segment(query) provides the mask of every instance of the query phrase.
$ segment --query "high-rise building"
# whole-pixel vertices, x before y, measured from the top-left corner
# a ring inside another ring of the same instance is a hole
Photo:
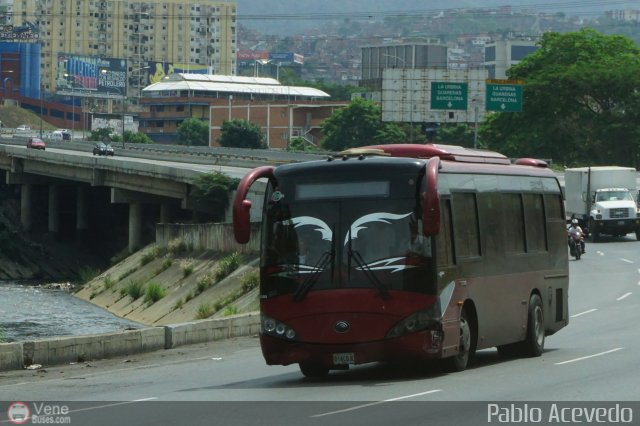
[[[509,68],[522,60],[526,56],[534,52],[538,49],[537,40],[500,40],[485,45],[485,58],[484,63],[488,73],[488,78],[493,79],[507,79],[506,73]]]
[[[236,3],[212,0],[197,0],[193,2],[153,0],[140,1],[98,0],[87,1],[33,0],[14,0],[9,9],[13,26],[32,25],[39,29],[41,48],[40,66],[42,87],[45,91],[55,91],[60,74],[58,68],[60,55],[90,56],[120,59],[126,68],[127,78],[126,90],[129,97],[138,96],[142,87],[149,85],[155,72],[196,72],[231,75],[235,74],[236,54]]]

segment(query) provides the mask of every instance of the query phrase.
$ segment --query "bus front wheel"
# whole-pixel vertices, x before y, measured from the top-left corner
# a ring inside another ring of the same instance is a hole
[[[471,359],[473,359],[474,351],[473,343],[475,340],[473,336],[474,331],[468,319],[468,315],[463,308],[460,319],[460,333],[459,352],[455,356],[445,359],[447,370],[456,372],[465,370],[469,364]]]
[[[312,362],[300,362],[299,365],[301,371],[304,376],[310,378],[322,378],[327,376],[329,372],[329,368],[324,365]]]

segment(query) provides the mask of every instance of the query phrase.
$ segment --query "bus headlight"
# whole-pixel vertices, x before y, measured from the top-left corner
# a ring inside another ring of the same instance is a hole
[[[386,333],[386,338],[393,338],[402,336],[424,330],[438,322],[438,316],[434,304],[428,308],[415,312],[397,323]]]
[[[293,341],[297,335],[295,331],[290,327],[285,324],[270,317],[266,315],[262,314],[261,317],[261,329],[262,333],[268,335]]]

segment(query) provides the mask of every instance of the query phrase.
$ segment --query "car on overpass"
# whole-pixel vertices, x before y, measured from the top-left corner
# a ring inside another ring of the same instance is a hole
[[[95,155],[114,156],[114,151],[113,147],[109,144],[106,144],[102,142],[97,142],[94,146],[92,151],[94,156]]]
[[[46,149],[46,145],[44,141],[41,138],[37,137],[30,137],[27,141],[26,146],[27,148],[44,150]]]

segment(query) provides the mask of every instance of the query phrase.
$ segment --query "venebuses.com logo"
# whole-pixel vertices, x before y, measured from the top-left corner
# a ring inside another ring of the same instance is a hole
[[[14,402],[10,404],[7,410],[7,416],[9,421],[14,424],[25,424],[29,420],[30,414],[29,406],[25,403],[21,402]]]

